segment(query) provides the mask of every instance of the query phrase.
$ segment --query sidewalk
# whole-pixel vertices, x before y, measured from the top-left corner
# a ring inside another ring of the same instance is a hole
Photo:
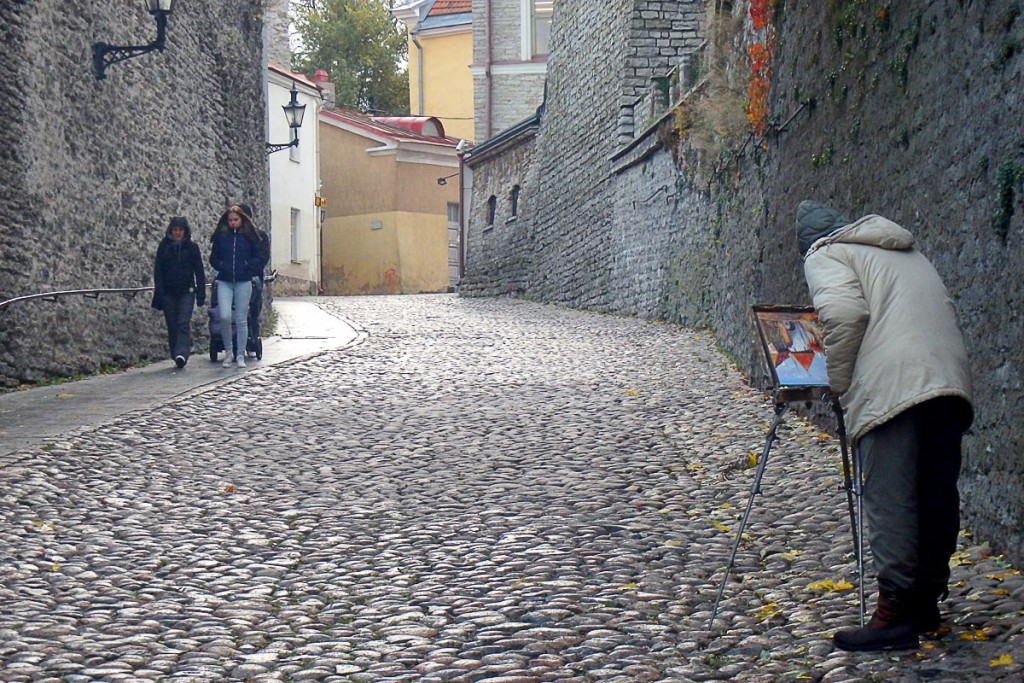
[[[78,381],[0,394],[0,454],[6,454],[22,448],[30,447],[56,436],[93,428],[123,414],[162,405],[203,388],[236,380],[243,374],[351,344],[359,339],[359,333],[347,322],[326,312],[311,298],[276,298],[272,304],[277,315],[276,335],[264,339],[262,360],[247,359],[248,369],[223,368],[219,362],[211,362],[205,352],[193,355],[184,369],[178,370],[170,359],[112,375],[99,375]]]

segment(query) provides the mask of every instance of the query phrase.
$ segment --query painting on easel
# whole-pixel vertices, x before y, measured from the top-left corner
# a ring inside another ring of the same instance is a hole
[[[752,308],[763,351],[775,385],[779,388],[796,387],[817,387],[829,385],[825,359],[824,332],[813,307],[801,306],[756,305]]]

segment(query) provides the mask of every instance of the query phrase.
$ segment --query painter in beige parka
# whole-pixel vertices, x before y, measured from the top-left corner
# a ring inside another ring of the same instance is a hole
[[[848,432],[854,442],[869,431],[915,405],[939,396],[957,396],[972,404],[971,376],[965,345],[950,298],[934,266],[913,247],[914,237],[909,231],[880,215],[868,215],[812,243],[804,258],[804,270],[813,303],[824,326],[827,368],[832,390],[839,395],[847,415]]]
[[[919,634],[937,629],[941,622],[940,602],[948,592],[949,560],[956,547],[959,524],[959,497],[957,485],[961,463],[961,438],[973,418],[970,371],[966,351],[951,300],[935,268],[913,245],[912,233],[883,217],[873,214],[852,222],[834,209],[806,200],[797,209],[797,236],[810,292],[825,330],[826,363],[832,390],[840,395],[863,478],[862,498],[878,585],[877,605],[871,620],[863,627],[838,630],[833,636],[834,645],[846,651],[872,651],[917,647]]]

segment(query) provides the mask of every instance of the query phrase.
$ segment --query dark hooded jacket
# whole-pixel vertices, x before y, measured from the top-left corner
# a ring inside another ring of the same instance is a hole
[[[261,274],[266,263],[262,261],[261,239],[249,215],[238,206],[231,206],[223,213],[211,238],[212,246],[209,265],[217,271],[217,279],[228,282],[241,282]],[[242,226],[237,232],[231,229],[227,222],[229,213],[237,213],[242,219]]]
[[[191,232],[187,220],[180,217],[176,217],[171,220],[164,237],[158,247],[154,264],[154,291],[152,307],[162,309],[164,296],[180,296],[189,292],[195,292],[196,302],[200,306],[205,304],[206,279],[199,246],[191,240]],[[172,226],[183,226],[185,231],[183,239],[176,241],[171,237]]]

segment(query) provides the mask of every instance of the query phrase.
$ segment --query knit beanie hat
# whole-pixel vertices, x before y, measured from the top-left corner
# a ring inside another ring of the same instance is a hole
[[[836,210],[816,202],[805,200],[798,205],[796,233],[801,256],[805,255],[810,248],[817,240],[830,234],[851,223],[849,219]]]

